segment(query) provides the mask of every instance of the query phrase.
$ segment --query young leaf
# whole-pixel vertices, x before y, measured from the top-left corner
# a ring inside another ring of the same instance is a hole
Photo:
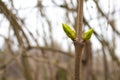
[[[82,38],[83,38],[84,41],[86,41],[90,39],[94,30],[92,29],[90,29],[84,33]]]
[[[63,29],[67,36],[73,40],[77,39],[76,38],[76,34],[75,31],[71,29],[69,25],[65,24],[62,24]]]

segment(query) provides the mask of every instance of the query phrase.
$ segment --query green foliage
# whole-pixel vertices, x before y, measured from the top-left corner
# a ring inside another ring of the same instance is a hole
[[[91,37],[94,30],[92,28],[90,29],[84,33],[82,39],[85,41],[89,40]]]
[[[67,71],[61,68],[59,68],[56,73],[56,80],[67,80]]]
[[[76,34],[75,31],[71,29],[69,25],[65,24],[62,24],[63,29],[67,36],[73,40],[77,39],[76,38]]]

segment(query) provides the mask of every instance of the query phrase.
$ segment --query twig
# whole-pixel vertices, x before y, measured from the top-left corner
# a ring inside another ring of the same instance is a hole
[[[80,64],[82,63],[80,63],[83,50],[84,50],[84,43],[82,42],[74,41],[75,51],[76,52],[75,55],[75,67],[74,76],[75,80],[80,80],[80,76],[79,78],[80,74]]]
[[[77,22],[76,29],[75,29],[77,34],[77,38],[79,42],[82,36],[82,31],[83,19],[83,0],[78,0],[77,15]]]
[[[34,46],[30,46],[30,48],[28,48],[28,51],[34,49],[42,50],[47,51],[56,52],[57,53],[61,53],[62,54],[70,57],[73,58],[75,56],[71,53],[70,53],[60,50],[52,48],[46,47]]]
[[[75,28],[77,34],[77,38],[74,42],[75,50],[75,65],[74,76],[74,80],[80,80],[80,63],[82,52],[84,48],[84,42],[82,41],[80,41],[82,36],[82,31],[83,17],[83,0],[77,0],[78,4],[77,9],[77,24]]]

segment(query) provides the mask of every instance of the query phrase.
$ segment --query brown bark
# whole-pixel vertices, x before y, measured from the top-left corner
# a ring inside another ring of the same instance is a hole
[[[80,66],[81,62],[80,64],[81,60],[82,53],[84,49],[84,44],[82,43],[77,42],[79,41],[74,41],[75,49],[75,53],[76,51],[75,56],[75,71],[74,75],[75,73],[74,77],[75,75],[75,80],[80,80],[80,71],[81,73],[80,69]]]
[[[92,75],[93,75],[92,71],[93,73],[92,66],[92,55],[91,42],[89,41],[87,42],[86,42],[83,56],[82,57],[81,68],[82,72],[81,70],[82,74],[81,72],[82,76],[81,74],[81,80],[92,80]]]
[[[83,0],[77,0],[78,3],[77,8],[77,22],[75,28],[77,35],[76,41],[74,41],[75,51],[75,64],[74,77],[75,80],[80,80],[80,66],[81,56],[84,49],[84,43],[81,39],[82,35],[82,31],[83,21]]]

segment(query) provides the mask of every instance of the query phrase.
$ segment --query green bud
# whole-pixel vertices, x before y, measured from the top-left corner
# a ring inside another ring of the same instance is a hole
[[[82,38],[83,38],[84,41],[86,41],[90,39],[94,30],[92,29],[90,29],[84,33]]]
[[[73,40],[77,39],[76,38],[76,34],[75,31],[71,29],[69,25],[65,24],[62,24],[63,29],[67,36]]]

